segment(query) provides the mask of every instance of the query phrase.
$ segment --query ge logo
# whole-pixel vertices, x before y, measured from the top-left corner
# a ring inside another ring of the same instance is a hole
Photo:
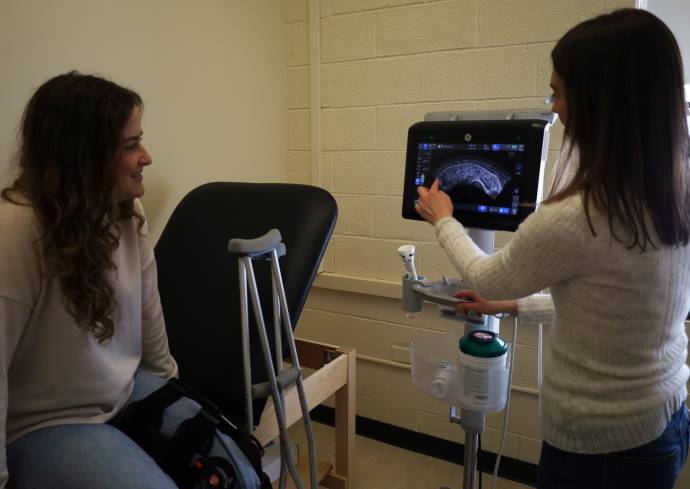
[[[464,136],[464,140],[467,142],[471,141],[472,139],[472,135],[470,133],[466,133]]]

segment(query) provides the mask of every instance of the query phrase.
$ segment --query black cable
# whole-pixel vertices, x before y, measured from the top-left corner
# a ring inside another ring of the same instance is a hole
[[[482,489],[482,475],[481,466],[479,461],[481,452],[482,451],[481,446],[481,434],[479,434],[478,437],[478,447],[476,464],[476,468],[478,472],[479,485],[478,489]]]

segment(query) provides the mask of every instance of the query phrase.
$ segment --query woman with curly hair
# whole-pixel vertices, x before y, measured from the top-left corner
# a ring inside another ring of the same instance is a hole
[[[98,77],[72,72],[52,78],[37,89],[26,107],[21,124],[18,157],[19,175],[11,186],[2,190],[0,202],[0,451],[0,487],[103,488],[175,488],[171,480],[141,448],[109,423],[133,395],[136,372],[144,370],[163,379],[177,375],[177,365],[170,354],[157,287],[157,273],[152,249],[147,240],[146,221],[138,198],[144,194],[142,170],[153,161],[142,144],[142,99],[134,92]]]
[[[563,35],[552,51],[553,110],[560,116],[576,167],[571,179],[525,220],[506,246],[491,256],[483,255],[453,217],[453,204],[435,181],[431,189],[419,188],[418,212],[435,227],[440,242],[461,275],[476,290],[459,293],[472,301],[458,308],[483,313],[511,312],[527,323],[552,323],[541,394],[543,442],[538,477],[538,488],[584,489],[612,488],[671,489],[688,455],[690,433],[686,400],[689,370],[686,364],[688,342],[683,323],[690,307],[690,175],[688,130],[681,55],[673,34],[657,17],[643,10],[623,9],[582,22]],[[534,294],[549,287],[550,295]]]

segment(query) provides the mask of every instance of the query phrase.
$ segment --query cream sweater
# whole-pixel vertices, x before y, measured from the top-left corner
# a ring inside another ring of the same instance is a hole
[[[512,299],[525,297],[547,288],[551,290],[552,304],[548,296],[534,296],[518,301],[519,313],[522,322],[545,322],[553,316],[550,345],[546,351],[542,389],[542,423],[544,440],[563,450],[580,453],[602,453],[637,447],[658,437],[685,397],[689,370],[686,364],[687,342],[683,322],[690,306],[690,247],[660,247],[641,253],[610,238],[606,217],[592,209],[592,218],[597,237],[591,235],[579,195],[563,201],[542,206],[525,221],[504,248],[490,256],[485,255],[469,238],[460,224],[452,218],[444,218],[435,225],[439,239],[459,273],[481,295],[488,299]]]
[[[152,250],[145,236],[139,236],[135,219],[121,224],[121,239],[113,257],[116,268],[112,276],[118,308],[115,334],[109,342],[101,344],[89,333],[78,327],[63,305],[59,281],[43,277],[44,263],[34,250],[34,243],[41,234],[32,208],[0,200],[0,448],[0,488],[4,488],[7,480],[4,446],[26,433],[47,426],[74,423],[104,423],[119,411],[130,395],[135,371],[141,365],[166,379],[177,374],[177,366],[169,351],[157,285],[157,271]]]

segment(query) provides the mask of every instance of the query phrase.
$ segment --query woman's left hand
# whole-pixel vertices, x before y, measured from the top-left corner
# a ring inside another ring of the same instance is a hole
[[[517,300],[511,300],[489,301],[485,300],[472,290],[462,290],[455,293],[454,296],[467,301],[459,303],[456,307],[456,310],[463,313],[474,312],[480,314],[487,314],[491,315],[500,314],[511,314],[516,317],[518,313]]]
[[[447,217],[452,217],[453,213],[453,205],[449,196],[439,189],[440,180],[435,179],[430,189],[422,186],[417,187],[419,198],[415,206],[415,210],[428,222],[434,225],[441,219]]]

